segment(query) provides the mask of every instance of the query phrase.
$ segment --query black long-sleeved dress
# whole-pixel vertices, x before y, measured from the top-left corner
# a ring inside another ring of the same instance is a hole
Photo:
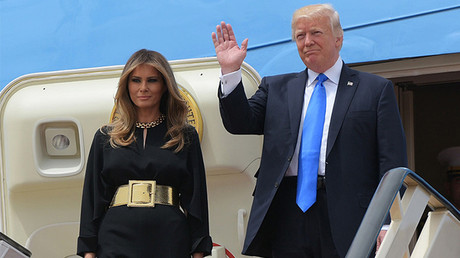
[[[87,252],[96,252],[98,257],[153,257],[170,258],[188,257],[195,252],[202,252],[206,255],[210,254],[212,247],[212,242],[209,233],[207,199],[205,173],[201,149],[198,136],[194,128],[189,125],[186,129],[186,146],[177,154],[173,150],[160,148],[166,141],[166,122],[155,127],[148,129],[145,146],[143,146],[143,129],[136,129],[135,134],[137,140],[127,147],[111,148],[109,141],[109,137],[105,132],[106,128],[97,131],[94,137],[88,160],[83,192],[80,228],[80,234],[78,240],[77,253],[82,256]],[[134,207],[120,206],[109,208],[109,205],[118,186],[128,184],[128,180],[156,180],[158,185],[164,185],[171,186],[177,189],[180,195],[180,204],[185,213],[175,206],[163,205],[158,204],[153,207]]]

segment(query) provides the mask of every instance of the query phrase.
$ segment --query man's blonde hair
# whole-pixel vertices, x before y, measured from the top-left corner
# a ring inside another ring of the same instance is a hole
[[[310,19],[324,17],[329,17],[330,21],[331,29],[334,36],[339,37],[343,37],[343,30],[341,26],[338,12],[333,8],[331,4],[317,4],[305,6],[296,10],[293,15],[291,27],[292,27],[292,38],[295,42],[295,26],[297,22],[300,18],[305,18]]]

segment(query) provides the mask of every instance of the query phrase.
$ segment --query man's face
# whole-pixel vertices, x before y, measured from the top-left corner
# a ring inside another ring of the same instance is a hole
[[[312,19],[302,18],[298,19],[295,25],[294,34],[300,58],[308,68],[318,73],[322,73],[334,65],[338,58],[343,39],[343,36],[337,37],[333,34],[329,18],[324,16],[317,19]]]

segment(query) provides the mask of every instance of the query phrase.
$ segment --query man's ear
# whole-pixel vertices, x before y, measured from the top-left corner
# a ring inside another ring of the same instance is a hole
[[[341,37],[336,37],[336,42],[335,45],[336,43],[336,47],[341,48],[341,47],[343,43],[343,36],[339,36]]]

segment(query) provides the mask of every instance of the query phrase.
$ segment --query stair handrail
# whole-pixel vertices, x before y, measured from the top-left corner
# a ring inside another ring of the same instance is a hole
[[[403,184],[408,185],[412,185],[417,184],[421,186],[431,194],[428,205],[432,210],[442,209],[446,209],[451,212],[454,217],[460,221],[460,211],[421,177],[414,172],[407,168],[401,167],[392,169],[385,173],[376,190],[360,226],[350,247],[346,256],[350,258],[364,257],[368,257],[373,249],[382,226],[383,225],[395,198]]]

